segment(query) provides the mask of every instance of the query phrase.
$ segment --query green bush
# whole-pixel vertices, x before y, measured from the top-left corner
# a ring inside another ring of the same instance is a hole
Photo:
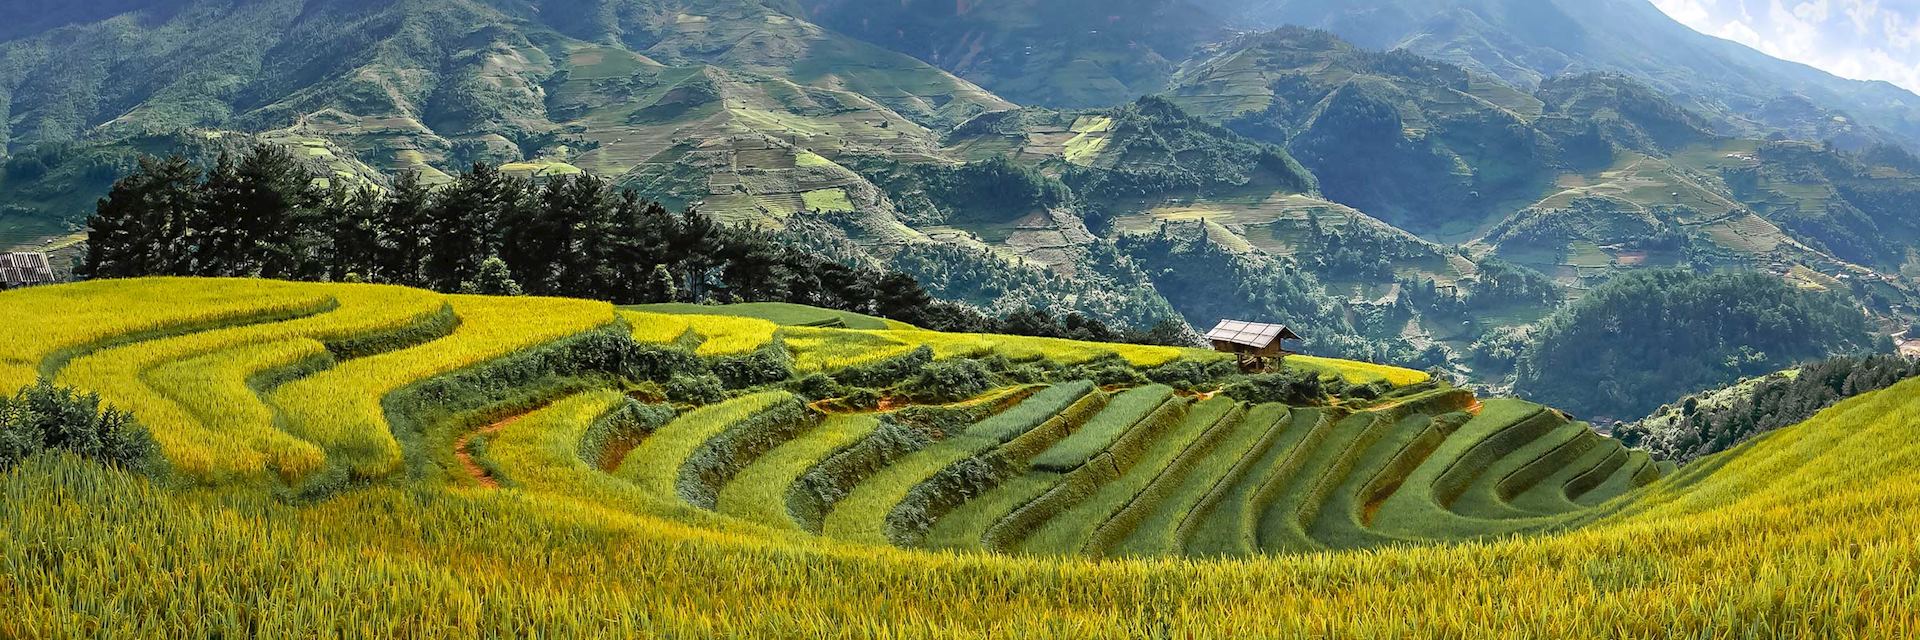
[[[790,397],[734,424],[699,445],[681,466],[676,488],[681,498],[703,509],[716,509],[719,492],[733,477],[763,454],[805,432],[819,423],[821,416],[796,399]]]
[[[581,460],[601,468],[617,465],[618,460],[605,460],[613,443],[626,442],[630,446],[656,429],[672,420],[676,415],[671,407],[648,404],[630,399],[595,420],[583,434],[578,451]],[[478,442],[484,439],[474,439]]]
[[[697,405],[713,404],[726,398],[726,387],[719,378],[710,374],[705,375],[683,375],[674,377],[662,385],[668,398],[675,402]]]
[[[1256,404],[1282,403],[1291,406],[1311,406],[1321,404],[1333,390],[1314,373],[1287,369],[1279,372],[1247,376],[1231,384],[1224,389],[1223,394],[1245,402]]]
[[[35,385],[21,390],[11,397],[0,397],[0,471],[9,468],[27,457],[45,450],[65,450],[112,465],[130,469],[145,470],[157,450],[149,434],[137,425],[130,414],[111,408],[103,408],[97,394],[84,395],[42,379]]]
[[[920,375],[924,368],[934,360],[934,352],[930,346],[922,345],[906,354],[875,363],[850,367],[834,374],[834,379],[842,384],[857,387],[872,387],[876,388],[892,386]]]
[[[1238,374],[1237,366],[1231,360],[1220,360],[1205,362],[1189,359],[1181,359],[1144,372],[1146,378],[1156,383],[1165,384],[1179,389],[1192,390]]]
[[[817,401],[844,395],[849,391],[846,387],[824,373],[813,373],[790,383],[788,387],[790,391],[809,401]]]
[[[974,397],[992,388],[994,384],[993,375],[983,363],[968,358],[934,363],[926,367],[916,379],[908,385],[908,393],[917,399],[933,402],[951,402]]]
[[[776,340],[748,354],[715,359],[708,365],[712,373],[730,389],[745,389],[784,381],[791,377],[792,356],[782,341]]]

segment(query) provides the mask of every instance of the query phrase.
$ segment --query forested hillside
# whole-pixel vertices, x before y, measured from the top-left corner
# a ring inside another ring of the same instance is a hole
[[[1708,388],[1721,382],[1780,370],[1791,364],[1830,355],[1889,351],[1884,337],[1876,336],[1858,310],[1839,294],[1802,292],[1764,275],[1701,275],[1677,271],[1650,271],[1623,277],[1593,291],[1540,323],[1519,358],[1516,391],[1584,414],[1623,411],[1640,414],[1668,402],[1667,389]]]
[[[1646,449],[1658,458],[1685,464],[1731,448],[1766,433],[1799,423],[1849,398],[1886,388],[1920,374],[1920,362],[1900,356],[1881,355],[1866,357],[1840,357],[1820,361],[1802,367],[1741,381],[1737,384],[1687,396],[1635,422],[1619,425],[1612,434],[1628,445]]]

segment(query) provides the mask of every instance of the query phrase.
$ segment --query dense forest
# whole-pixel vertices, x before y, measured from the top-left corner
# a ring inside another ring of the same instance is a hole
[[[1658,458],[1683,463],[1726,450],[1763,433],[1797,424],[1848,398],[1887,387],[1920,374],[1920,361],[1892,355],[1830,358],[1798,369],[1749,380],[1729,387],[1691,395],[1644,418],[1617,428],[1613,435],[1629,445],[1646,449]]]
[[[1184,343],[1189,337],[1175,322],[1146,331],[1118,330],[1079,314],[1024,310],[994,318],[962,304],[937,300],[911,275],[821,256],[751,228],[722,225],[695,210],[675,212],[590,174],[564,175],[538,182],[506,175],[486,163],[477,164],[444,187],[432,189],[408,172],[387,186],[328,187],[280,146],[259,145],[237,158],[224,155],[207,171],[182,158],[143,158],[133,172],[117,181],[88,221],[89,249],[78,273],[91,278],[167,275],[264,277],[295,280],[391,283],[451,292],[596,298],[623,304],[681,301],[715,303],[782,301],[877,315],[932,329],[1116,341]]]
[[[1704,389],[1836,354],[1855,354],[1890,350],[1885,338],[1876,339],[1863,313],[1842,294],[1801,291],[1769,274],[1700,274],[1676,269],[1635,273],[1618,278],[1554,313],[1541,323],[1518,358],[1515,391],[1521,395],[1580,413],[1618,412],[1627,415],[1645,414],[1680,392]]]

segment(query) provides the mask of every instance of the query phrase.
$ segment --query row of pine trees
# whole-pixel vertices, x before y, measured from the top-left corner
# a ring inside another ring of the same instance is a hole
[[[260,145],[237,157],[223,156],[205,171],[183,158],[142,158],[136,169],[116,183],[88,222],[90,242],[80,273],[93,278],[157,275],[228,276],[391,283],[451,292],[547,295],[605,299],[624,304],[679,301],[786,301],[942,323],[928,314],[964,315],[964,309],[939,308],[911,276],[877,269],[851,266],[794,249],[757,230],[721,225],[696,211],[675,212],[590,174],[563,176],[536,183],[479,163],[441,187],[429,187],[414,173],[403,173],[389,186],[329,187],[280,146]]]

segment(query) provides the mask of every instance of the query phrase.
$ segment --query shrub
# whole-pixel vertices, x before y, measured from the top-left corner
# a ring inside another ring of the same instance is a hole
[[[923,344],[904,355],[879,362],[847,368],[833,375],[834,379],[842,384],[860,387],[884,387],[891,386],[918,376],[935,358],[933,347]]]
[[[144,469],[154,454],[156,448],[149,434],[136,424],[131,414],[111,408],[103,408],[96,393],[83,395],[43,379],[32,386],[22,389],[10,398],[0,396],[0,470],[6,469],[33,454],[50,449],[65,450],[112,465],[132,469]]]
[[[1180,389],[1191,390],[1237,374],[1236,364],[1230,360],[1203,361],[1183,359],[1146,371],[1144,376],[1153,382],[1172,386]]]
[[[1279,403],[1294,406],[1309,406],[1321,404],[1330,391],[1329,386],[1316,373],[1287,369],[1279,372],[1248,376],[1227,386],[1223,393],[1241,401],[1256,404]]]
[[[667,397],[674,402],[698,405],[705,405],[718,402],[726,398],[726,389],[720,379],[710,374],[701,375],[683,375],[674,377],[662,385]]]
[[[822,373],[812,373],[789,384],[789,390],[808,401],[817,401],[840,396],[846,393],[847,389],[836,381],[832,377]]]
[[[935,402],[950,402],[970,398],[985,392],[993,386],[993,374],[981,363],[974,360],[962,359],[934,363],[928,366],[908,387],[908,392],[918,399]]]
[[[717,378],[730,389],[744,389],[783,381],[791,377],[792,356],[782,343],[776,340],[745,355],[719,358],[708,367]]]

